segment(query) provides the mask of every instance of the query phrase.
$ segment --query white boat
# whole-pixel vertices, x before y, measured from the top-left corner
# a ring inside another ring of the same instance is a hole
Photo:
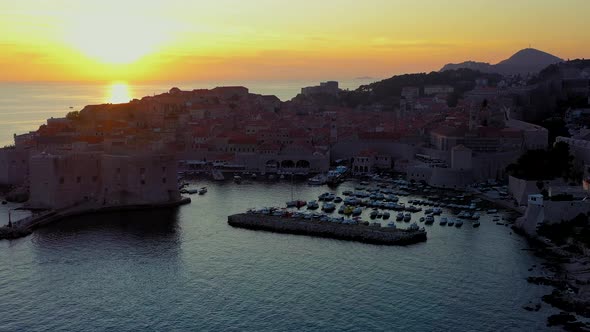
[[[326,176],[322,174],[319,174],[309,179],[308,180],[308,184],[311,185],[323,185],[327,183],[327,178]]]
[[[225,180],[225,178],[220,170],[214,169],[211,172],[213,179],[217,181],[221,181]]]

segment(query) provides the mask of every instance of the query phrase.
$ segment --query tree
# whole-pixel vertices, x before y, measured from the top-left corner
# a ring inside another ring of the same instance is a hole
[[[71,111],[66,114],[66,118],[69,120],[75,121],[80,119],[80,115],[79,111]]]

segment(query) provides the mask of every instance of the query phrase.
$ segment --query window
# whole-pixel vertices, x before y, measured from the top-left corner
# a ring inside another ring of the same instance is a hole
[[[165,183],[163,184],[167,183],[167,179],[166,178],[162,178],[162,183]]]
[[[162,167],[162,172],[166,172],[166,167],[164,167],[166,166]]]
[[[77,176],[76,181],[77,183],[81,183],[81,177],[79,176]]]
[[[141,179],[143,180],[140,181],[141,185],[145,185],[146,181],[145,183],[145,180]]]

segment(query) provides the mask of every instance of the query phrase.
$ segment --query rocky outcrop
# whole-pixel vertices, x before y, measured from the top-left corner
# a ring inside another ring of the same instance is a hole
[[[228,217],[228,224],[234,227],[256,230],[271,231],[271,232],[313,236],[361,242],[366,243],[388,245],[408,245],[426,241],[427,237],[425,231],[413,231],[389,228],[383,228],[370,226],[341,224],[315,221],[298,218],[287,218],[264,215],[250,214],[236,214]]]

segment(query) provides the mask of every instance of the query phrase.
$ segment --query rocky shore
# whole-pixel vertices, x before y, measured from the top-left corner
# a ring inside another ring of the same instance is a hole
[[[561,326],[567,331],[590,331],[590,325],[579,320],[576,316],[590,318],[590,257],[581,252],[576,253],[563,246],[557,246],[548,239],[540,236],[533,238],[529,237],[529,241],[537,256],[546,260],[542,275],[527,277],[528,282],[553,287],[552,292],[542,297],[542,301],[562,311],[561,313],[548,317],[548,326]]]
[[[305,219],[301,218],[289,218],[274,216],[247,213],[228,216],[228,223],[230,226],[254,230],[260,230],[273,232],[300,235],[305,235],[360,242],[373,244],[388,245],[409,245],[427,241],[427,235],[425,231],[420,230],[414,231],[398,229],[360,225],[350,225],[331,223]]]

